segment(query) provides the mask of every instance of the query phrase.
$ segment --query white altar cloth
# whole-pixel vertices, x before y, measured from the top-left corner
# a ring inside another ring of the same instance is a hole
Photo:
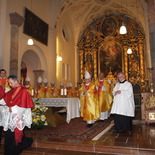
[[[79,98],[40,98],[39,101],[40,104],[47,107],[66,107],[67,109],[67,115],[66,122],[69,123],[71,119],[75,118],[76,117],[80,117],[80,103]],[[33,98],[33,102],[35,102],[37,99],[38,98]]]

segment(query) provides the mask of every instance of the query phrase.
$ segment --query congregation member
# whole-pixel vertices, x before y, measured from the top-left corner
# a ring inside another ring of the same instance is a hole
[[[114,88],[112,93],[113,93],[114,98],[112,107],[111,112],[114,116],[114,120],[115,128],[114,132],[120,132],[124,131],[130,133],[131,133],[132,129],[132,120],[135,115],[135,108],[134,97],[132,84],[130,82],[126,81],[124,73],[120,72],[121,73],[118,73],[117,77],[119,81],[120,82],[117,82]]]
[[[99,120],[103,121],[109,117],[109,112],[111,107],[112,101],[112,97],[109,91],[109,86],[108,79],[107,81],[104,77],[104,73],[100,73],[99,75],[99,79],[96,80],[95,83],[97,91],[98,97],[98,102],[99,106],[100,116]]]
[[[98,103],[97,99],[95,95],[96,88],[94,83],[91,82],[91,76],[88,71],[85,71],[85,85],[84,83],[80,89],[80,96],[81,112],[81,117],[83,117],[83,120],[86,121],[87,121],[87,127],[92,127],[94,122],[99,119],[100,116]]]
[[[24,85],[27,90],[28,90],[29,93],[33,98],[34,94],[34,88],[30,83],[30,78],[27,76],[25,79]]]
[[[37,87],[35,89],[35,96],[33,97],[38,98],[44,98],[44,88],[42,84],[43,81],[41,77],[39,76],[37,80]]]
[[[26,88],[19,84],[17,77],[14,75],[12,75],[8,77],[9,86],[10,85],[12,89],[3,96],[3,99],[0,100],[0,104],[2,105],[6,105],[7,107],[7,109],[6,110],[2,112],[2,123],[4,130],[5,132],[6,130],[5,136],[4,151],[4,155],[18,155],[25,149],[31,146],[31,145],[33,141],[31,138],[25,137],[23,131],[26,126],[29,128],[31,127],[32,122],[32,118],[31,109],[34,105],[30,95],[27,90]]]

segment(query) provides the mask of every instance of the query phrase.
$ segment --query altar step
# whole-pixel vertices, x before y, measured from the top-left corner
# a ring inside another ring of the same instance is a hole
[[[155,148],[139,148],[131,147],[131,145],[127,146],[108,145],[104,145],[103,146],[102,141],[88,141],[70,140],[66,141],[60,140],[35,140],[31,148],[28,149],[23,151],[20,155],[99,155],[103,154],[110,155],[130,155],[128,154],[136,155],[141,154],[154,155],[155,153]],[[4,153],[4,147],[3,143],[0,147],[0,155],[3,155]]]

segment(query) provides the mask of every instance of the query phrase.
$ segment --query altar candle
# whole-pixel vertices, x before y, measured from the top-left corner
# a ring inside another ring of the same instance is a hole
[[[64,92],[65,97],[67,94],[67,89],[65,87]]]
[[[34,89],[32,89],[31,94],[31,96],[34,96]]]
[[[63,89],[61,89],[60,95],[63,95]]]

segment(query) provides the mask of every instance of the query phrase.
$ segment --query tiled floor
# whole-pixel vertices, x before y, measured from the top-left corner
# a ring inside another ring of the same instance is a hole
[[[33,148],[31,148],[26,151],[24,151],[23,155],[25,154],[25,155],[31,152],[31,154],[37,153],[42,155],[55,154],[60,155],[58,154],[65,155],[84,155],[91,154],[89,155],[101,154],[105,154],[109,155],[114,154],[122,155],[126,154],[143,155],[154,155],[155,153],[155,126],[154,124],[146,125],[140,121],[140,122],[135,121],[133,125],[133,131],[131,134],[125,133],[113,133],[113,127],[96,141],[84,140],[73,140],[53,139],[40,139],[42,140],[36,139],[36,140],[33,146]]]
[[[61,139],[47,139],[46,137],[43,139],[35,139],[33,145],[33,147],[23,152],[22,155],[75,155],[97,155],[101,154],[112,155],[116,154],[119,155],[129,154],[134,155],[155,155],[155,124],[146,125],[143,121],[138,121],[134,120],[133,123],[133,129],[132,133],[128,134],[129,133],[113,133],[113,127],[108,130],[108,131],[97,140],[94,141],[90,140],[83,140]],[[3,145],[2,145],[0,150],[0,154],[3,154]]]

